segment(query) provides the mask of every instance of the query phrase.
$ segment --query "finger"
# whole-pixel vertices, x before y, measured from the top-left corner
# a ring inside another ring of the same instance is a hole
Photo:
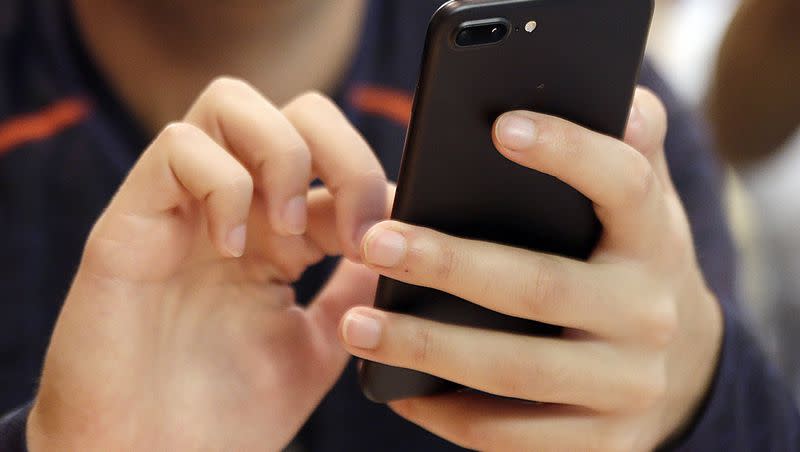
[[[347,312],[340,326],[342,341],[353,355],[392,366],[416,370],[478,390],[500,396],[536,401],[584,406],[599,410],[613,410],[651,396],[644,392],[651,388],[640,381],[644,378],[630,363],[620,358],[615,349],[603,343],[517,335],[439,323],[424,319],[359,307]]]
[[[341,254],[342,246],[339,241],[339,237],[336,228],[336,220],[335,199],[331,193],[325,188],[317,188],[309,192],[308,198],[309,202],[308,218],[309,224],[307,231],[307,235],[311,241],[318,245],[326,255],[332,256]]]
[[[653,92],[640,86],[636,91],[624,140],[628,144],[637,150],[648,159],[664,187],[672,186],[664,150],[664,143],[667,131],[667,115],[665,107]]]
[[[335,205],[334,197],[323,186],[310,191],[308,195],[308,227],[305,235],[287,237],[274,233],[264,219],[266,211],[257,208],[251,209],[248,243],[248,256],[256,256],[270,262],[278,269],[283,281],[297,281],[309,266],[318,262],[325,256],[340,256],[343,248],[337,233]],[[390,210],[394,192],[394,185],[387,187],[387,206]],[[387,209],[386,216],[390,213]]]
[[[309,220],[307,234],[314,244],[320,248],[327,255],[332,256],[341,255],[344,249],[337,230],[337,217],[334,198],[326,188],[318,188],[311,191],[308,196],[309,202]],[[389,183],[386,189],[386,209],[383,216],[388,217],[391,212],[396,189],[395,184]]]
[[[648,159],[630,146],[616,139],[586,129],[562,119],[531,112],[518,111],[502,115],[495,124],[494,141],[497,149],[509,159],[523,166],[554,176],[577,190],[592,200],[599,218],[605,227],[605,240],[613,247],[625,252],[647,253],[659,236],[663,205],[660,184]]]
[[[352,259],[358,259],[358,246],[363,235],[370,226],[386,217],[386,177],[380,163],[365,140],[352,126],[334,103],[322,95],[311,93],[299,97],[286,106],[283,111],[308,144],[313,156],[313,168],[323,181],[336,200],[337,224],[340,240],[344,248],[344,255]]]
[[[284,235],[300,235],[304,233],[307,221],[306,194],[311,176],[311,156],[304,140],[285,116],[256,90],[244,82],[226,77],[213,81],[187,113],[185,120],[203,129],[221,145],[237,156],[252,172],[268,208],[270,224],[275,231]]]
[[[459,393],[449,395],[400,401],[390,404],[392,409],[407,420],[459,446],[473,450],[497,451],[516,450],[579,451],[595,450],[604,451],[623,451],[636,450],[637,432],[633,429],[616,427],[612,422],[589,411],[567,406],[533,404],[495,398],[472,393]]]
[[[331,344],[341,356],[346,356],[340,345],[338,338],[338,326],[342,317],[347,310],[355,306],[367,306],[373,304],[378,277],[376,273],[371,271],[362,265],[353,263],[343,259],[334,274],[324,288],[309,307],[309,314],[323,335],[326,344]]]
[[[119,210],[132,217],[174,217],[177,209],[184,208],[187,203],[201,202],[207,212],[209,235],[217,250],[223,255],[237,257],[243,255],[246,238],[246,226],[253,193],[253,181],[247,170],[232,156],[197,127],[184,123],[176,123],[165,128],[144,153],[121,188],[110,209]]]
[[[263,202],[256,193],[255,201],[251,207],[250,218],[248,229],[247,251],[245,255],[249,260],[259,265],[266,264],[278,270],[278,275],[273,278],[286,283],[298,281],[308,267],[317,263],[325,257],[324,252],[305,235],[289,236],[275,232],[269,223],[267,210],[263,208]]]
[[[365,237],[362,249],[362,261],[385,276],[410,284],[438,289],[503,314],[586,331],[609,338],[634,338],[659,344],[669,340],[674,333],[676,323],[674,310],[668,300],[641,303],[637,293],[643,298],[652,295],[652,288],[646,286],[642,277],[625,266],[600,264],[592,265],[563,258],[495,244],[458,238],[427,229],[396,222],[384,222],[372,227]]]

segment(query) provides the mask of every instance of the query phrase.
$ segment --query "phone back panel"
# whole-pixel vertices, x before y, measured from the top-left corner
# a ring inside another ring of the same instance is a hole
[[[513,163],[497,152],[491,140],[493,123],[505,111],[524,109],[557,116],[617,138],[623,135],[646,42],[653,6],[651,0],[487,0],[483,1],[453,1],[440,8],[430,23],[412,118],[407,138],[392,218],[408,223],[428,227],[451,235],[504,244],[584,260],[590,256],[602,232],[590,200],[557,179]],[[381,277],[376,298],[376,307],[449,323],[529,334],[558,334],[559,328],[499,314],[445,293]],[[434,394],[455,388],[453,384],[418,372],[364,361],[359,369],[363,391],[372,400],[382,402],[413,396]],[[503,17],[511,25],[508,37],[500,44],[469,48],[456,48],[453,38],[460,25],[466,22]],[[525,32],[525,24],[533,19],[538,25],[533,33]]]

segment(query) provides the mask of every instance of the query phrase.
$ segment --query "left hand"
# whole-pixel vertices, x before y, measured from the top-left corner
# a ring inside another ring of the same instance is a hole
[[[379,223],[366,234],[362,246],[362,260],[382,275],[411,284],[439,289],[501,313],[566,327],[563,337],[547,338],[467,328],[361,307],[350,310],[340,324],[341,336],[351,354],[367,359],[432,374],[503,398],[468,392],[393,402],[390,406],[401,416],[458,445],[479,450],[651,450],[684,430],[701,404],[713,378],[722,336],[723,322],[718,302],[707,287],[697,262],[688,221],[670,177],[663,151],[667,116],[658,99],[648,91],[638,90],[624,142],[593,132],[560,119],[530,112],[511,112],[497,120],[494,139],[498,150],[513,162],[557,177],[590,198],[605,229],[601,242],[587,263],[520,249],[448,236],[434,231],[395,222]]]

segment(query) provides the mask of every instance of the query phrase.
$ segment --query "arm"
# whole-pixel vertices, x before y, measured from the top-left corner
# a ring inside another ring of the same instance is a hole
[[[779,450],[788,452],[800,450],[800,416],[789,391],[758,348],[756,342],[743,325],[734,307],[728,305],[725,310],[726,330],[717,375],[705,406],[684,438],[665,450],[684,452],[705,450],[748,451],[757,450]]]

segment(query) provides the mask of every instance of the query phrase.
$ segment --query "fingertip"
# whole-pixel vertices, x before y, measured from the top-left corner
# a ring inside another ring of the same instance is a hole
[[[241,224],[230,229],[226,235],[225,240],[225,248],[224,252],[231,257],[238,258],[242,257],[244,254],[246,246],[247,234],[247,224]]]
[[[626,143],[643,152],[647,152],[652,148],[663,142],[666,134],[667,120],[666,110],[658,97],[647,88],[638,87],[632,105],[624,139]]]
[[[289,200],[284,206],[281,216],[281,222],[285,231],[290,235],[295,235],[297,236],[305,234],[308,220],[308,209],[306,195],[298,195]]]
[[[408,249],[408,242],[405,236],[401,233],[390,227],[386,222],[377,224],[368,231],[362,241],[360,250],[362,260],[368,264],[377,267],[389,269],[399,266],[405,259]]]
[[[380,342],[383,332],[384,322],[380,312],[372,308],[364,307],[355,307],[346,312],[340,322],[340,336],[346,346],[357,349],[368,350],[373,350],[377,348]]]
[[[518,111],[514,111],[503,114],[499,117],[495,123],[493,132],[495,143],[501,152],[508,151],[517,152],[529,149],[535,144],[538,137],[538,129],[536,124],[532,117],[524,112]]]

